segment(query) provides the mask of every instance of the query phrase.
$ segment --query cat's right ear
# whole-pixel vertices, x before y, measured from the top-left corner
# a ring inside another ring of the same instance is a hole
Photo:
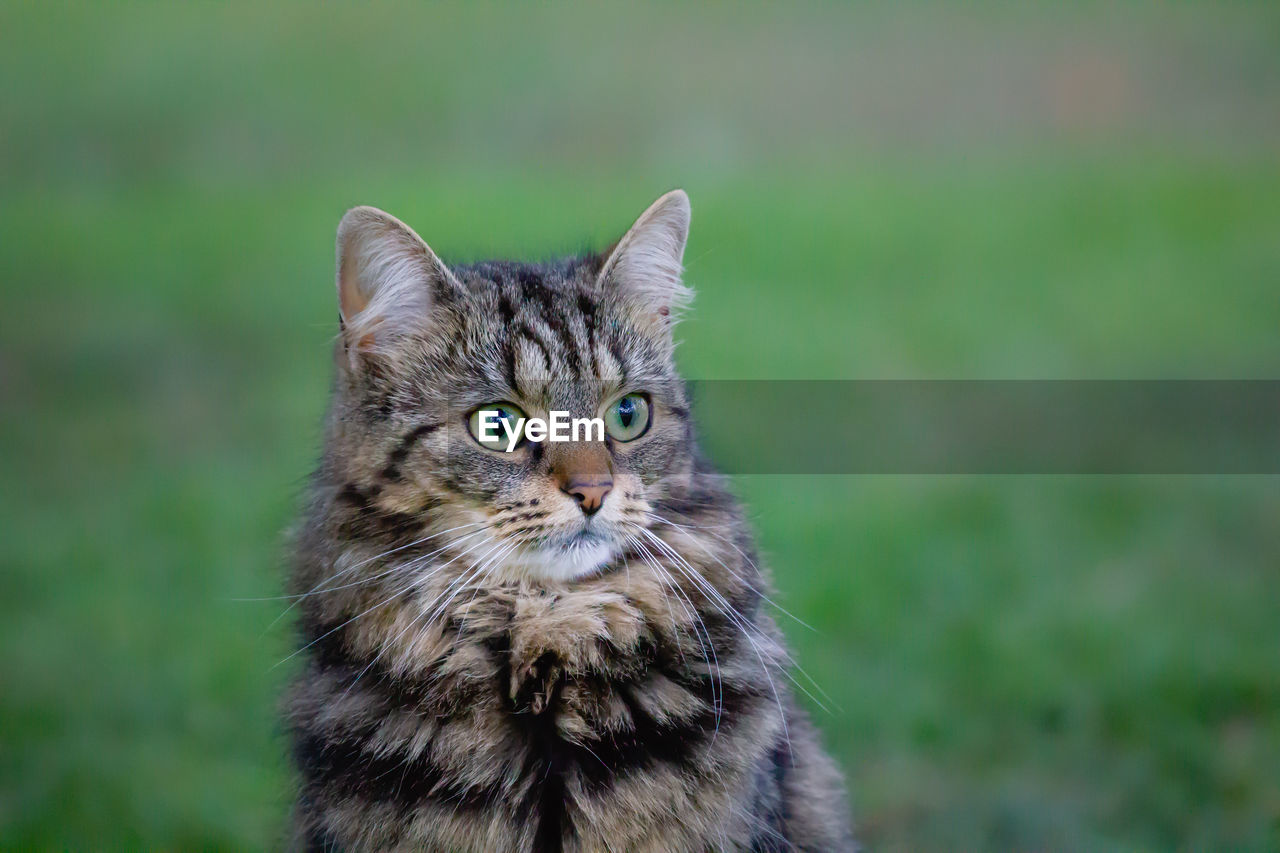
[[[455,277],[420,237],[408,226],[390,214],[372,207],[363,206],[351,209],[343,217],[338,227],[336,253],[336,282],[342,328],[342,343],[349,364],[355,367],[361,355],[387,352],[404,336],[425,331],[430,325],[433,305],[444,288],[460,287]]]

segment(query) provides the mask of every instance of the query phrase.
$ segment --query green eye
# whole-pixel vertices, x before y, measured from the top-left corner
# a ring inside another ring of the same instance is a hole
[[[605,424],[608,434],[616,440],[622,442],[627,442],[637,439],[647,431],[651,420],[651,410],[648,395],[633,393],[624,396],[611,405],[605,414]]]
[[[524,443],[523,426],[522,420],[527,417],[520,408],[510,403],[500,402],[482,405],[472,412],[468,421],[470,433],[481,446],[491,450],[506,451],[509,446],[514,448]],[[515,443],[512,445],[508,430],[515,435]]]

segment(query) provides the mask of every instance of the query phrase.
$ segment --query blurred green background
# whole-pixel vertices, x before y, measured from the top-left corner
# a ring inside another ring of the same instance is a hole
[[[547,256],[610,241],[662,190],[684,185],[695,204],[687,277],[699,293],[679,357],[694,378],[1276,378],[1280,364],[1280,11],[1276,4],[880,5],[370,5],[36,4],[0,2],[0,413],[0,847],[276,848],[293,785],[275,710],[291,640],[282,602],[239,600],[281,594],[285,531],[314,458],[331,367],[333,230],[345,207],[373,203],[411,223],[446,259]],[[1273,477],[878,477],[743,477],[739,481],[785,604],[817,629],[785,624],[806,669],[835,700],[815,717],[848,774],[860,835],[871,849],[1280,849],[1280,481]]]

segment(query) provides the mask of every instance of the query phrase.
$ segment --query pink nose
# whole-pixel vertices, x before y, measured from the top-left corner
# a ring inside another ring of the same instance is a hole
[[[602,506],[605,499],[612,489],[612,480],[590,482],[578,481],[567,483],[561,490],[574,498],[584,513],[589,516],[595,514]]]

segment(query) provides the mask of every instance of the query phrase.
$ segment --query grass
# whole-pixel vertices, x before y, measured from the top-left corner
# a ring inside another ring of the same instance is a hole
[[[394,6],[322,19],[280,12],[67,8],[61,21],[15,6],[0,10],[11,43],[0,59],[3,79],[28,81],[0,111],[5,168],[0,223],[0,284],[9,317],[0,344],[0,519],[0,847],[276,847],[293,784],[275,714],[291,641],[281,602],[241,600],[280,594],[285,530],[315,455],[330,369],[333,227],[345,206],[376,203],[413,224],[444,257],[551,254],[610,240],[660,191],[679,181],[695,202],[688,277],[699,293],[680,353],[686,375],[702,378],[1056,377],[1274,377],[1279,364],[1280,161],[1247,141],[1221,148],[1143,147],[1149,116],[1100,140],[1038,150],[1018,142],[845,155],[855,132],[824,111],[804,138],[771,136],[764,114],[804,119],[787,94],[806,80],[830,97],[827,71],[852,69],[830,27],[868,20],[861,46],[921,24],[873,10],[810,9],[786,20],[763,10],[720,33],[714,11],[679,19],[680,57],[645,79],[643,36],[662,33],[682,13],[667,7],[640,21],[613,64],[600,48],[562,55],[602,14],[552,7],[547,20],[454,10],[443,32],[415,14],[399,28]],[[817,630],[782,621],[806,669],[835,700],[815,717],[849,776],[863,838],[876,849],[1273,849],[1280,844],[1280,485],[1274,477],[879,477],[739,477],[785,605]],[[1119,24],[1151,31],[1148,53],[1177,42],[1191,56],[1236,56],[1216,84],[1244,99],[1239,116],[1277,91],[1278,68],[1262,8],[1217,14],[1201,39],[1194,10],[1151,21],[1130,10]],[[1043,39],[1065,13],[1044,11],[990,25]],[[333,73],[334,47],[388,88],[380,95]],[[1115,24],[1084,15],[1065,28],[1085,40]],[[691,79],[691,105],[646,85]],[[530,28],[542,35],[505,54],[490,44]],[[743,59],[772,43],[774,78]],[[735,84],[741,77],[770,86],[752,103]],[[443,72],[472,60],[477,71],[454,85]],[[348,103],[353,122],[324,123]],[[984,24],[960,34],[981,48]]]

